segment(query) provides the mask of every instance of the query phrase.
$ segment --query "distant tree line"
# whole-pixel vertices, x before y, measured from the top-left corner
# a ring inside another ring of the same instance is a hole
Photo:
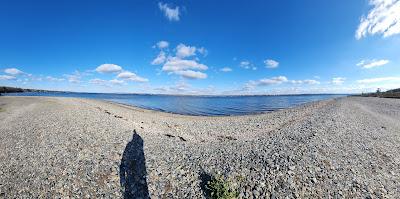
[[[3,87],[5,86],[1,87],[0,88],[0,93],[11,93],[20,92],[24,92],[24,89],[20,88],[8,87]]]
[[[28,92],[48,92],[50,91],[43,90],[31,89],[27,89],[14,87],[0,86],[0,94],[3,93],[11,93]]]
[[[361,96],[366,97],[374,97],[391,98],[400,98],[400,88],[396,89],[389,90],[385,92],[382,92],[381,89],[378,88],[376,92],[374,93],[362,93]]]

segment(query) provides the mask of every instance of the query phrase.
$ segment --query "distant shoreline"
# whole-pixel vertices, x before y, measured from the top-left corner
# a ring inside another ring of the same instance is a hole
[[[154,93],[106,93],[90,92],[86,92],[64,91],[43,90],[37,89],[30,89],[11,87],[0,86],[0,94],[3,93],[18,93],[25,92],[54,93],[66,93],[97,94],[110,94],[131,95],[150,95],[171,96],[178,96],[199,97],[232,97],[249,96],[247,97],[256,96],[300,96],[305,95],[303,96],[312,95],[359,95],[356,93],[357,94],[335,93],[310,93],[288,94],[251,94],[233,95],[229,95],[217,94],[213,95],[197,94],[176,94]],[[6,88],[10,89],[8,90],[14,92],[5,92]]]

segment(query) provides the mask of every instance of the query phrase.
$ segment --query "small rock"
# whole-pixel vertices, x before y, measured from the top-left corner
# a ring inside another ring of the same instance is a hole
[[[317,180],[314,176],[312,179],[311,177],[311,182],[314,183],[318,182],[317,181]]]

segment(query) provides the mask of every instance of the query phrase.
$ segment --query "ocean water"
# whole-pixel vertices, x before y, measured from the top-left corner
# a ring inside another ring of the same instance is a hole
[[[346,95],[330,94],[291,95],[267,96],[186,96],[164,95],[132,94],[113,94],[91,93],[53,92],[26,92],[24,93],[10,93],[6,95],[21,96],[45,96],[68,97],[75,97],[82,98],[97,99],[121,103],[148,109],[187,115],[219,116],[226,115],[240,115],[253,114],[273,111],[293,107],[302,104],[310,102],[347,96]]]

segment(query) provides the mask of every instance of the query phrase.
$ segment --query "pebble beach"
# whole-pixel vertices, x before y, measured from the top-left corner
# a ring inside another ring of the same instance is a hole
[[[238,193],[238,198],[400,198],[400,100],[368,97],[346,97],[309,103],[292,108],[256,115],[211,117],[201,116],[187,116],[142,109],[105,101],[74,98],[40,97],[22,97],[0,96],[0,198],[207,198],[203,182],[210,176],[222,176],[229,181]]]

